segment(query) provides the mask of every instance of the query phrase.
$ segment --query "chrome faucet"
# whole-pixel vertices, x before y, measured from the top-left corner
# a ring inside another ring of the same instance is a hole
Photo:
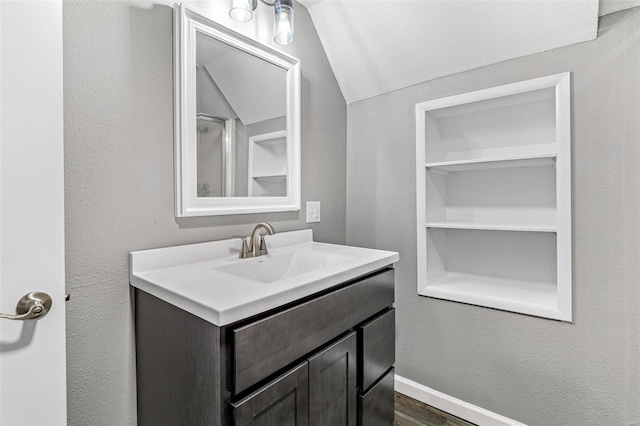
[[[260,230],[264,229],[268,235],[273,235],[276,233],[273,227],[269,223],[263,222],[257,224],[249,237],[232,237],[234,238],[238,238],[242,240],[242,248],[239,255],[240,258],[246,258],[257,257],[268,254],[268,253],[264,239],[264,235],[260,234]],[[247,239],[249,239],[249,243],[247,245]]]

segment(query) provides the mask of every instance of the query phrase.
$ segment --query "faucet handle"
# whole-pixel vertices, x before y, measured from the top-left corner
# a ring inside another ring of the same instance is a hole
[[[247,241],[247,237],[233,236],[230,238],[235,239],[240,239],[242,242],[241,249],[239,254],[239,258],[247,258],[252,257],[252,252],[249,248]]]
[[[266,246],[265,237],[266,236],[262,235],[260,237],[260,246],[259,244],[260,255],[267,255],[268,253],[267,247]]]

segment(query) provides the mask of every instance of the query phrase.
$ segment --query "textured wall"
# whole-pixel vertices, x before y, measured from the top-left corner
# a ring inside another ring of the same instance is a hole
[[[640,271],[640,7],[602,17],[598,39],[434,80],[348,105],[347,192],[347,243],[400,251],[396,277],[397,337],[397,373],[439,391],[531,425],[625,425],[640,421],[639,363]],[[416,292],[415,135],[414,105],[419,102],[557,73],[572,71],[572,137],[574,324],[570,324],[418,296]]]
[[[73,296],[67,306],[68,400],[69,425],[132,425],[136,423],[134,344],[132,309],[128,281],[128,251],[226,238],[234,234],[248,234],[256,222],[267,220],[279,231],[305,228],[304,211],[272,214],[175,219],[173,193],[172,11],[169,5],[132,1],[64,1],[64,41],[66,264],[67,285]],[[323,204],[323,222],[312,226],[319,241],[345,243],[346,147],[346,106],[306,9],[296,7],[296,43],[280,49],[301,59],[302,73],[302,200],[320,200]],[[260,3],[253,21],[245,24],[231,23],[227,16],[228,1],[191,2],[193,9],[272,45],[272,10]]]

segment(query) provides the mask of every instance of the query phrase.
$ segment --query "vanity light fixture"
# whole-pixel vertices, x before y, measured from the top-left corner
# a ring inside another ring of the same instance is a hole
[[[270,2],[266,0],[259,0],[263,3],[274,8],[275,15],[274,16],[274,41],[281,45],[288,45],[293,42],[294,34],[294,17],[293,4],[292,0],[274,0]],[[229,14],[232,19],[242,22],[246,22],[252,19],[253,13],[257,6],[257,0],[230,0],[230,9]]]
[[[246,22],[252,19],[253,15],[253,11],[257,6],[257,0],[231,0],[229,15],[233,19],[240,22]]]

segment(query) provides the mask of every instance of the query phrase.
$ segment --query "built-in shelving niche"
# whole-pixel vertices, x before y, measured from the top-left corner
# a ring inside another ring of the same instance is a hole
[[[416,104],[417,139],[417,186],[418,294],[427,296],[565,321],[572,321],[570,137],[570,75],[566,73]]]

